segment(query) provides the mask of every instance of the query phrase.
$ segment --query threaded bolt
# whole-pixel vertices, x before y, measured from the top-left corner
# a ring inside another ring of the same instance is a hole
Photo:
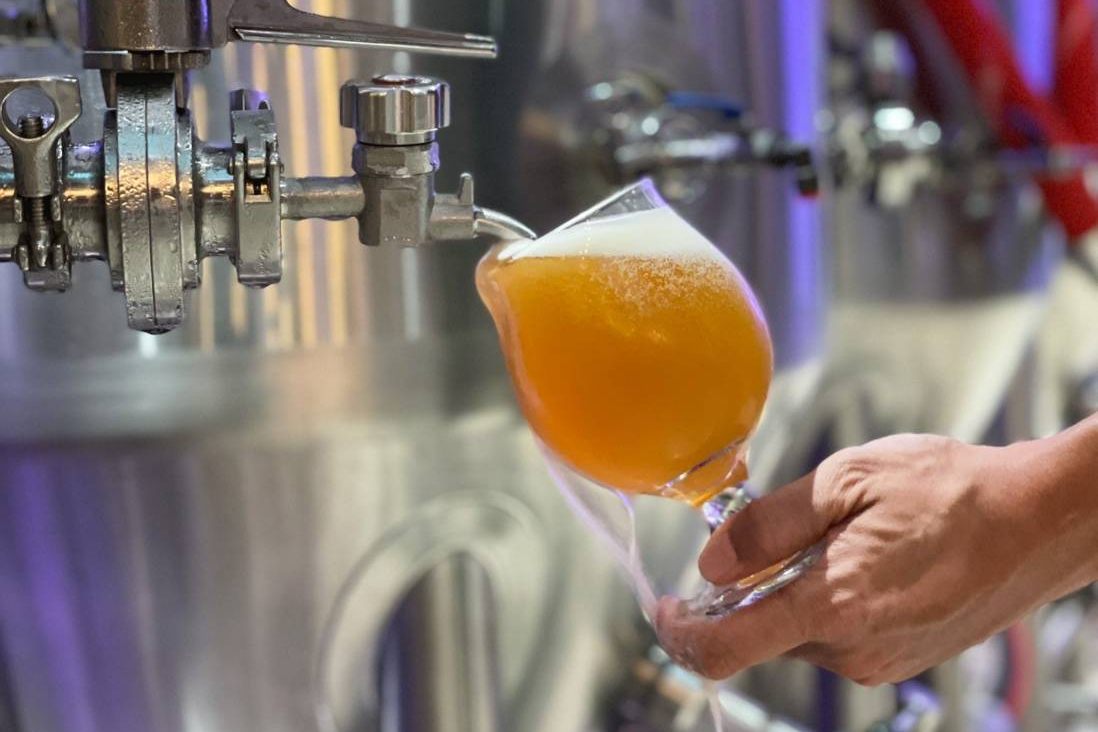
[[[48,224],[47,211],[46,211],[48,199],[44,197],[26,199],[26,220],[29,226],[33,228],[45,228]]]
[[[26,220],[31,228],[46,228],[48,224],[47,209],[48,197],[26,199]],[[29,139],[40,137],[46,130],[46,124],[42,115],[32,114],[23,116],[19,119],[19,131],[22,137]]]
[[[49,252],[52,241],[48,211],[49,197],[25,198],[25,218],[28,241],[31,256],[38,268],[45,268],[49,260]],[[41,136],[48,128],[42,115],[31,114],[22,116],[19,121],[19,133],[25,139],[33,139]]]
[[[36,114],[29,114],[21,117],[19,121],[20,135],[26,139],[31,139],[39,137],[46,131],[46,126],[44,118],[40,115]]]

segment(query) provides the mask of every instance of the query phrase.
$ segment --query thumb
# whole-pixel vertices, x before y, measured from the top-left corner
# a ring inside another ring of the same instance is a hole
[[[818,472],[814,472],[753,502],[731,517],[714,532],[701,554],[698,565],[702,575],[715,585],[726,585],[766,569],[809,547],[825,536],[831,527],[845,518],[845,511],[823,496],[827,488],[816,484]]]

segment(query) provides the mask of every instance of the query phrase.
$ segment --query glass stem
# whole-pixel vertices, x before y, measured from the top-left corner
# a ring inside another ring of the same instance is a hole
[[[822,540],[816,544],[775,565],[727,586],[719,587],[710,585],[697,597],[690,602],[691,609],[711,617],[726,616],[755,603],[789,584],[809,570],[823,554],[826,544]],[[740,511],[753,500],[745,484],[739,484],[723,491],[702,506],[702,512],[712,533],[729,518]]]
[[[715,532],[724,522],[747,506],[753,499],[745,482],[726,489],[709,500],[702,507],[702,512],[711,532]]]

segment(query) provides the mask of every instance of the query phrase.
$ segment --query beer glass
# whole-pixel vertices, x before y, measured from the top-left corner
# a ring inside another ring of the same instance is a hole
[[[710,242],[670,208],[647,179],[625,189],[538,240],[506,243],[490,251],[477,270],[477,287],[494,320],[521,409],[543,447],[559,484],[586,503],[580,486],[593,484],[618,492],[627,503],[637,494],[655,495],[686,502],[700,509],[712,529],[750,501],[745,488],[747,444],[762,414],[772,376],[773,358],[769,332],[756,297],[736,267]],[[688,606],[708,615],[725,615],[769,595],[805,571],[820,556],[818,546],[730,587],[708,588]]]

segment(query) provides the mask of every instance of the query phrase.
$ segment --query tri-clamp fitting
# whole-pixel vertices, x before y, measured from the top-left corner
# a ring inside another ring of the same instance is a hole
[[[206,144],[197,138],[180,79],[189,65],[201,65],[211,49],[231,39],[347,46],[361,45],[475,56],[493,55],[495,42],[479,36],[440,33],[321,18],[295,10],[281,0],[209,1],[216,12],[205,13],[206,0],[134,0],[130,3],[81,0],[86,64],[103,71],[109,105],[102,140],[74,142],[67,131],[81,113],[79,85],[74,78],[0,79],[0,135],[8,144],[0,150],[0,261],[15,260],[31,289],[62,291],[70,287],[72,262],[100,260],[109,264],[113,288],[124,293],[129,327],[154,334],[169,331],[185,322],[185,292],[200,286],[199,262],[209,256],[229,257],[243,285],[264,287],[281,281],[283,219],[357,219],[364,244],[416,246],[429,242],[489,236],[500,238],[532,237],[530,230],[506,216],[475,207],[472,177],[464,175],[457,194],[438,194],[434,186],[440,158],[436,132],[449,124],[449,88],[443,81],[385,74],[367,82],[348,82],[342,90],[342,123],[356,131],[351,177],[295,178],[284,176],[275,116],[264,93],[252,90],[233,91],[230,101],[231,140],[225,145]],[[47,96],[54,114],[11,119],[8,98],[27,87]],[[113,22],[133,28],[120,33]]]
[[[7,120],[0,127],[9,149],[0,153],[0,260],[15,259],[30,288],[62,291],[70,287],[72,261],[103,260],[109,264],[114,287],[125,294],[127,318],[131,328],[154,333],[169,331],[184,322],[185,291],[199,286],[199,261],[208,256],[228,256],[242,285],[263,287],[280,281],[282,273],[281,223],[285,219],[357,219],[364,244],[416,246],[429,242],[489,236],[518,238],[534,234],[511,218],[475,207],[472,178],[466,175],[457,194],[436,194],[434,177],[440,163],[436,132],[449,122],[449,88],[443,81],[382,75],[371,82],[349,82],[343,89],[343,122],[356,130],[352,178],[285,178],[274,114],[263,93],[242,89],[231,94],[231,141],[225,146],[204,144],[196,137],[189,110],[178,108],[171,74],[119,74],[116,81],[117,104],[106,116],[103,140],[75,144],[66,130],[79,114],[79,88],[75,79],[54,78],[0,81],[0,104],[18,88],[33,87],[48,95],[58,113],[52,122],[26,117],[17,128]]]

